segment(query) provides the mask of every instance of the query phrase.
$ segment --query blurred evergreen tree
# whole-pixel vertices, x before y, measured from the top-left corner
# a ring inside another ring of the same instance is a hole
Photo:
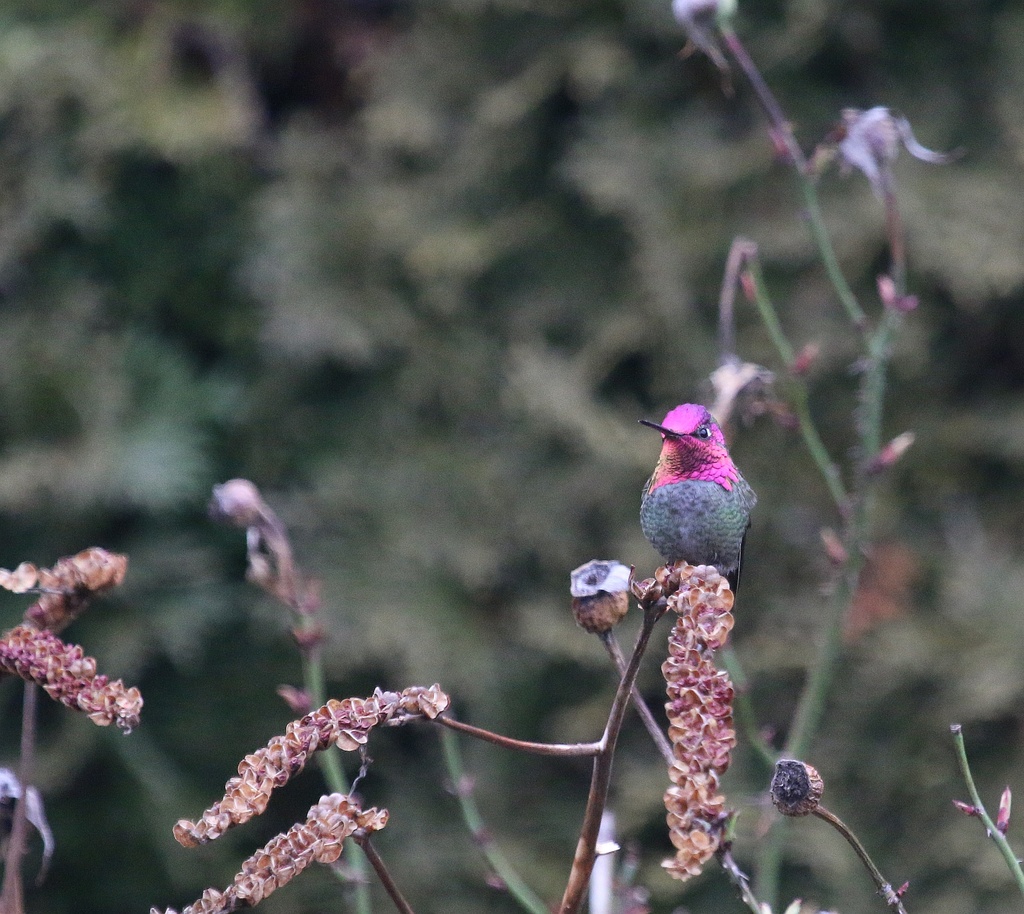
[[[38,778],[59,845],[50,882],[29,895],[29,910],[129,912],[188,900],[228,879],[239,859],[319,796],[316,773],[308,773],[255,825],[201,852],[178,850],[169,827],[208,804],[242,755],[282,729],[289,716],[273,688],[298,676],[279,611],[242,582],[242,542],[204,519],[209,486],[233,475],[253,478],[292,527],[302,565],[324,581],[332,695],[440,680],[466,717],[527,738],[592,738],[613,687],[601,649],[575,628],[567,611],[567,571],[595,555],[653,566],[637,521],[639,489],[658,447],[634,422],[696,397],[718,358],[714,304],[729,241],[740,232],[757,240],[794,339],[821,343],[814,404],[837,455],[852,441],[849,330],[815,259],[790,178],[776,163],[751,97],[728,92],[706,59],[678,57],[683,40],[665,2],[339,0],[73,3],[6,0],[0,17],[0,565],[51,560],[95,543],[130,554],[125,591],[96,607],[68,633],[146,695],[142,728],[125,741],[53,707],[44,711]],[[896,172],[910,235],[911,285],[923,300],[900,341],[889,411],[892,434],[913,427],[919,442],[894,474],[878,529],[918,570],[911,603],[850,645],[847,687],[835,698],[816,758],[834,804],[931,911],[1005,911],[1011,892],[998,857],[947,803],[961,793],[945,729],[963,721],[988,790],[1024,780],[1020,737],[1024,635],[1014,583],[1024,575],[1019,504],[1024,474],[1021,155],[1024,150],[1024,14],[1014,3],[748,2],[739,23],[809,149],[850,105],[900,108],[928,146],[968,150],[960,165],[933,170],[902,162]],[[836,521],[793,435],[765,421],[735,431],[734,456],[762,497],[750,541],[736,642],[766,724],[782,729],[815,635],[824,570],[817,530]],[[417,910],[513,909],[489,888],[444,787],[432,733],[381,736],[366,794],[395,814],[380,841]],[[585,767],[471,748],[478,795],[507,849],[539,891],[554,898],[567,871],[586,785]],[[678,887],[661,875],[664,773],[641,733],[626,733],[616,806],[625,840],[639,839],[657,911],[679,904]],[[824,177],[823,198],[843,265],[868,300],[885,253],[881,212],[863,180]],[[845,847],[798,830],[786,890],[855,913],[878,905]],[[329,876],[310,874],[263,905],[269,911],[320,910],[339,896]],[[772,350],[752,313],[741,314],[738,340],[743,357],[772,366]],[[19,698],[13,683],[3,691],[2,760],[15,762]],[[730,905],[731,888],[712,876],[686,896],[693,911]],[[740,801],[766,786],[741,755],[729,789]],[[740,858],[755,841],[756,812],[741,818]],[[656,704],[661,686],[653,660],[641,681]],[[3,598],[12,625],[24,601]]]

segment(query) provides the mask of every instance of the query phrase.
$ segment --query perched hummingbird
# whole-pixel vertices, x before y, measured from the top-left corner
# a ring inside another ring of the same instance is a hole
[[[729,455],[722,432],[706,408],[693,404],[682,404],[671,410],[660,425],[646,420],[640,422],[661,432],[663,441],[661,453],[653,473],[642,491],[641,524],[645,536],[667,562],[685,561],[689,563],[714,565],[729,581],[734,591],[737,586],[744,544],[750,513],[756,502],[756,495],[741,475]]]

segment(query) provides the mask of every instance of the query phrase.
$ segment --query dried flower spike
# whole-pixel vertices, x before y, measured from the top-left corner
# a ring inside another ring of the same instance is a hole
[[[801,761],[789,759],[782,759],[777,762],[771,785],[771,796],[773,804],[783,815],[796,817],[807,815],[817,809],[823,793],[823,781],[815,768]]]
[[[662,668],[667,683],[668,701],[666,705],[673,758],[668,774],[674,785],[664,794],[670,837],[677,855],[662,864],[673,877],[684,880],[700,873],[704,864],[718,849],[730,814],[725,805],[725,798],[718,792],[719,778],[728,766],[736,738],[732,723],[733,688],[727,674],[714,667],[713,652],[726,643],[732,624],[733,594],[726,579],[710,566],[691,566],[680,563],[676,568],[679,578],[678,586],[668,599],[668,608],[679,614],[669,640],[669,656]]]
[[[120,679],[111,681],[107,676],[96,674],[96,661],[85,654],[80,646],[66,644],[50,631],[38,631],[23,623],[5,633],[0,640],[0,673],[8,673],[38,684],[53,699],[74,710],[82,711],[96,724],[106,726],[113,723],[128,733],[138,725],[143,702],[138,688],[126,688]]]
[[[25,613],[25,622],[38,629],[47,629],[56,632],[65,627],[87,606],[91,597],[122,583],[127,569],[127,557],[94,546],[73,556],[62,558],[51,568],[40,568],[28,562],[21,563],[13,572],[0,568],[0,587],[15,593],[40,592],[42,597]]]
[[[587,631],[593,633],[605,633],[616,625],[627,612],[631,569],[622,563],[615,561],[592,560],[571,572],[572,609],[578,624]]]
[[[430,688],[410,687],[400,693],[377,690],[367,699],[350,698],[340,701],[334,699],[298,720],[289,723],[283,736],[275,737],[263,748],[245,757],[238,765],[238,776],[227,781],[223,798],[204,812],[197,822],[181,819],[173,828],[174,838],[183,846],[190,847],[214,840],[231,827],[248,821],[264,811],[274,789],[282,786],[303,769],[312,754],[331,745],[336,745],[344,751],[353,751],[366,744],[371,729],[390,720],[404,720],[419,717],[435,718],[449,706],[450,698],[436,684]]]
[[[388,811],[372,808],[364,811],[351,797],[337,793],[324,796],[310,809],[306,819],[276,837],[246,860],[231,885],[222,892],[214,889],[207,889],[199,900],[183,909],[182,914],[224,914],[243,908],[253,907],[275,891],[288,883],[313,862],[327,864],[335,862],[341,855],[344,840],[358,830],[369,832],[380,830],[387,824]],[[151,914],[161,914],[157,908],[151,908]],[[166,914],[177,914],[173,909],[167,909]]]

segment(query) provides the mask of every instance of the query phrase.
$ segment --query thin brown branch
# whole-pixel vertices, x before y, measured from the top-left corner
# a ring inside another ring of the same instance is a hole
[[[416,914],[405,899],[376,849],[372,843],[368,832],[357,832],[351,837],[359,845],[391,900],[400,914]]]
[[[644,699],[638,687],[634,684],[631,691],[634,706],[644,725],[667,765],[671,765],[673,758],[672,749],[664,730],[655,718],[651,710]],[[612,630],[599,635],[621,676],[625,675],[627,663],[618,642]]]
[[[642,658],[656,623],[664,612],[663,600],[645,608],[643,623],[624,675],[621,680],[610,710],[609,717],[594,763],[586,810],[568,883],[558,910],[560,914],[576,914],[585,894],[596,857],[596,847],[602,815],[606,805],[615,747]]]
[[[444,714],[435,718],[435,722],[473,737],[493,743],[507,749],[541,755],[561,757],[579,757],[596,756],[602,751],[603,741],[591,743],[562,744],[544,743],[519,740],[489,731],[460,721]]]

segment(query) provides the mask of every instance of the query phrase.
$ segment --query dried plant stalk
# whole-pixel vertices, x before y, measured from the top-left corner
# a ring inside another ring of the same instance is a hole
[[[231,885],[222,891],[210,888],[204,891],[200,899],[183,909],[182,914],[221,914],[255,906],[277,889],[283,887],[313,862],[327,864],[335,862],[341,856],[344,840],[359,830],[368,833],[379,830],[387,824],[388,812],[374,808],[363,811],[355,800],[345,794],[335,793],[323,797],[310,809],[306,820],[277,836],[247,859]],[[167,909],[165,914],[178,914],[174,909]],[[150,914],[160,914],[159,909],[153,907]]]
[[[659,571],[657,577],[665,579],[666,591],[678,586],[668,599],[668,608],[679,614],[669,640],[669,656],[662,668],[667,683],[669,735],[674,757],[668,773],[673,785],[665,794],[670,839],[676,849],[675,857],[662,863],[670,875],[682,881],[698,874],[719,847],[730,813],[725,807],[725,798],[718,792],[720,775],[727,769],[736,739],[732,717],[733,686],[727,674],[714,668],[713,652],[725,644],[734,622],[731,613],[734,597],[727,581],[712,566],[679,565]]]
[[[246,822],[264,811],[274,789],[287,783],[291,777],[301,771],[313,753],[333,745],[350,752],[365,744],[373,728],[396,718],[426,717],[433,720],[450,705],[450,698],[436,684],[430,687],[411,687],[400,693],[377,690],[367,699],[348,698],[340,701],[335,699],[288,725],[283,736],[275,737],[263,748],[245,757],[238,765],[238,776],[226,782],[224,797],[204,812],[199,821],[181,820],[174,826],[174,838],[184,846],[193,846],[214,840],[232,826]]]

